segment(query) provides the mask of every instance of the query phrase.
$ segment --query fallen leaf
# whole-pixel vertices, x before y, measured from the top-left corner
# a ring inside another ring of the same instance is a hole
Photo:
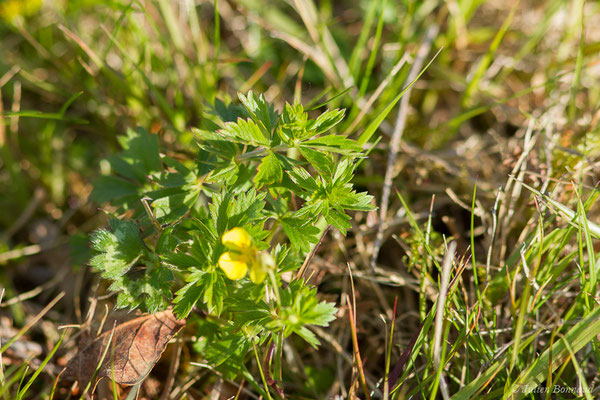
[[[149,373],[160,358],[168,343],[182,328],[185,324],[185,320],[178,320],[170,309],[156,313],[136,318],[116,326],[100,335],[90,344],[73,357],[62,372],[60,379],[71,381],[76,380],[82,390],[89,382],[92,394],[99,380],[106,377],[122,385],[134,385],[142,381]]]

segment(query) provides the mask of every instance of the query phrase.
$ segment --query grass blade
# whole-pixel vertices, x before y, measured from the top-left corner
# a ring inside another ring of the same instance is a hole
[[[371,138],[383,121],[402,97],[414,84],[423,74],[430,66],[444,48],[440,48],[425,67],[421,71],[414,80],[407,85],[382,111],[378,114],[361,134],[357,140],[357,145],[364,146]]]
[[[527,389],[532,390],[544,381],[547,377],[547,372],[549,368],[553,371],[570,358],[570,354],[576,353],[593,340],[600,334],[600,306],[594,309],[589,315],[582,319],[566,333],[562,339],[558,341],[552,346],[542,353],[531,366],[521,373],[502,398],[507,399],[517,400],[522,398],[528,394]]]

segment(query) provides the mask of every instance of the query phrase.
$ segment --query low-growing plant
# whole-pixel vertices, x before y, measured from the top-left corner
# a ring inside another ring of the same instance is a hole
[[[198,339],[194,346],[206,362],[228,377],[241,373],[257,386],[243,364],[262,345],[267,349],[280,348],[283,340],[295,333],[315,347],[320,343],[307,325],[327,326],[337,312],[334,304],[318,300],[316,289],[302,278],[315,246],[328,227],[333,227],[345,234],[351,226],[347,210],[369,211],[373,209],[371,195],[355,191],[351,182],[358,162],[365,155],[355,141],[330,132],[343,118],[344,110],[329,110],[311,120],[301,104],[286,104],[280,114],[261,94],[238,95],[242,106],[216,102],[200,129],[193,129],[197,139],[194,146],[165,154],[159,151],[159,137],[139,128],[118,139],[124,151],[108,158],[113,174],[99,177],[95,185],[92,198],[100,203],[109,202],[114,207],[109,230],[98,230],[91,239],[96,254],[89,262],[102,277],[112,281],[109,289],[117,294],[115,307],[155,312],[171,306],[178,317],[185,318],[193,312]]]

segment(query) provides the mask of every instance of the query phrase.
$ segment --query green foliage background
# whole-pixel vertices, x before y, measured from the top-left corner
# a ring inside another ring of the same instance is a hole
[[[228,284],[216,271],[193,270],[200,263],[213,264],[219,255],[207,251],[227,228],[242,222],[260,246],[267,247],[272,226],[283,244],[272,251],[280,266],[293,271],[330,225],[306,275],[319,294],[315,305],[335,303],[340,316],[327,327],[297,334],[322,342],[318,353],[294,334],[282,342],[270,371],[287,394],[305,398],[360,397],[536,398],[522,387],[576,388],[559,398],[598,398],[597,249],[597,181],[599,88],[596,61],[599,39],[597,2],[551,0],[501,3],[481,0],[271,1],[39,1],[0,0],[0,245],[0,281],[5,292],[0,312],[9,337],[40,346],[31,356],[11,353],[3,340],[2,393],[5,398],[46,397],[63,356],[75,343],[60,344],[57,359],[49,356],[62,333],[57,326],[85,322],[91,296],[106,304],[156,310],[173,301],[184,315],[199,301],[211,316],[223,310]],[[236,333],[238,328],[254,329],[268,310],[255,300],[253,313],[232,323],[230,329],[215,334],[222,320],[197,318],[193,344],[186,345],[171,395],[197,375],[189,390],[196,394],[241,383],[235,365],[247,366],[244,377],[259,383],[250,390],[267,395],[257,372],[261,362],[246,355],[252,345]],[[448,242],[456,241],[457,251],[440,318],[436,320]],[[62,290],[66,296],[34,327],[19,335],[19,330]],[[164,233],[152,236],[153,225],[139,199],[146,196]],[[232,299],[231,310],[247,310],[256,296],[248,286],[248,297]],[[230,193],[221,189],[243,181],[248,176],[258,188],[238,187]],[[178,227],[182,216],[192,214],[206,223]],[[409,92],[411,78],[441,50]],[[281,295],[291,311],[300,303],[285,291]],[[311,288],[297,288],[297,296],[316,297]],[[210,226],[211,214],[223,216],[221,226]],[[210,282],[211,291],[201,290],[198,282]],[[386,378],[396,390],[386,393]],[[200,367],[192,354],[203,354]],[[240,210],[222,207],[232,201]],[[359,368],[355,341],[362,357]],[[347,315],[355,308],[354,324]],[[121,295],[103,297],[115,289]]]

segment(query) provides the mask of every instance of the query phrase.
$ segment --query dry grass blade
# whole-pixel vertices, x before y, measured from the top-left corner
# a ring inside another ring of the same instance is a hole
[[[0,354],[5,352],[8,348],[24,334],[36,324],[37,324],[42,317],[55,306],[62,297],[64,298],[65,292],[61,292],[33,318],[12,338],[8,342],[4,344],[0,350]]]
[[[354,284],[352,278],[352,274],[349,267],[351,280],[352,294],[352,302],[349,297],[350,296],[346,296],[346,302],[348,306],[348,315],[350,323],[352,336],[352,340],[354,353],[354,359],[358,372],[359,378],[365,398],[369,400],[371,399],[365,377],[364,373],[364,369],[359,347],[356,326],[356,300],[354,288]]]
[[[390,145],[390,150],[385,177],[380,210],[380,218],[376,237],[373,248],[373,252],[371,262],[371,267],[374,268],[375,264],[383,238],[384,228],[388,209],[396,157],[398,153],[408,113],[410,95],[413,87],[409,87],[404,96],[401,100],[393,133]],[[418,50],[416,57],[409,74],[407,78],[408,83],[414,81],[418,76],[421,71],[425,58],[429,54],[433,42],[438,32],[439,28],[434,24],[428,31],[425,37],[424,42]]]
[[[441,348],[443,332],[445,306],[447,297],[454,254],[456,250],[456,242],[451,242],[444,258],[442,266],[442,274],[440,287],[440,291],[437,303],[437,309],[435,321],[435,328],[433,353],[435,366],[438,371],[439,379],[439,383],[442,395],[444,399],[449,399],[449,395],[448,388],[443,376],[441,374],[442,365]]]

